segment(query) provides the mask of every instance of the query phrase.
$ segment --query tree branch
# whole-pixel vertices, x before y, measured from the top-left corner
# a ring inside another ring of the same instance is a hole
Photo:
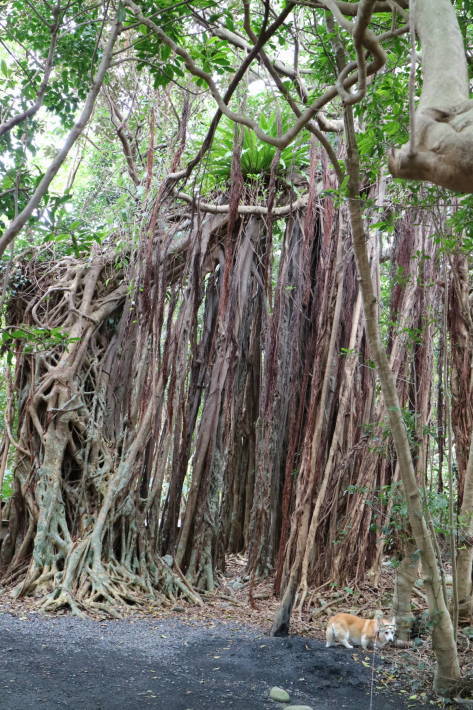
[[[356,17],[359,7],[362,3],[360,2],[354,3],[337,0],[336,4],[339,11],[344,15]],[[388,1],[383,2],[375,2],[373,9],[373,13],[380,13],[390,12],[392,9],[392,4]],[[305,0],[302,2],[297,3],[319,9],[327,9],[323,0],[318,1],[316,0]],[[403,9],[408,9],[408,0],[397,0],[397,4]]]
[[[276,85],[278,89],[289,105],[297,118],[300,118],[302,113],[297,104],[280,78],[275,67],[262,47],[259,53],[263,63]],[[337,156],[331,144],[323,134],[312,121],[308,121],[307,126],[308,130],[316,137],[323,146],[331,162],[340,182],[344,179]],[[256,42],[256,37],[252,30],[250,22],[249,9],[247,0],[243,0],[244,4],[244,28],[252,42]],[[294,78],[298,85],[305,105],[307,103],[307,93],[302,85],[296,72]]]
[[[81,114],[78,120],[69,133],[63,146],[53,160],[24,209],[10,224],[4,232],[0,239],[0,256],[4,253],[7,247],[28,221],[46,193],[51,183],[67,156],[70,150],[83,131],[92,114],[97,96],[100,90],[111,61],[114,44],[121,30],[121,23],[119,19],[120,10],[118,9],[111,28],[109,39],[103,53],[101,61]]]
[[[286,216],[296,210],[306,206],[308,198],[308,194],[286,205],[274,207],[270,210],[266,206],[260,205],[239,205],[237,209],[239,215],[265,215],[270,214],[279,217]],[[230,210],[230,205],[226,204],[218,205],[202,202],[199,197],[194,197],[179,191],[173,191],[176,197],[188,203],[196,206],[199,210],[215,214],[227,214]]]
[[[336,96],[338,92],[337,86],[332,87],[321,97],[308,106],[289,130],[277,137],[269,135],[262,130],[257,122],[249,117],[233,111],[227,105],[228,101],[222,98],[218,89],[210,74],[198,67],[185,49],[178,45],[169,37],[153,22],[144,16],[138,6],[131,0],[124,0],[125,3],[142,23],[151,29],[160,40],[172,49],[175,54],[181,57],[190,73],[206,82],[214,99],[218,105],[219,111],[233,121],[243,125],[253,130],[259,139],[282,150],[290,144],[298,134],[323,106]],[[376,58],[366,68],[367,75],[373,74],[381,67],[384,61],[384,53],[378,43],[386,34],[377,38],[366,29],[365,36],[366,42]],[[259,42],[261,46],[256,45],[249,56],[252,60],[260,51],[267,39],[267,32],[260,37]],[[344,85],[345,89],[358,81],[356,74],[345,80]],[[293,2],[286,7],[286,15],[293,9]],[[348,65],[351,69],[357,68],[356,62]],[[332,3],[332,0],[324,0],[328,3]],[[178,177],[185,176],[181,173]],[[404,28],[398,32],[404,32]]]
[[[36,100],[32,106],[26,110],[14,116],[0,125],[0,137],[25,120],[35,115],[42,105],[45,92],[47,88],[53,67],[54,58],[57,42],[60,22],[58,18],[52,28],[51,41],[45,66],[43,79],[39,87]]]
[[[249,66],[267,40],[272,37],[285,20],[295,6],[295,2],[289,0],[285,7],[270,26],[260,36],[256,45],[246,56],[230,83],[223,98],[224,103],[229,102],[246,71]],[[199,150],[192,160],[188,163],[185,169],[168,175],[168,182],[172,182],[184,178],[188,178],[192,171],[209,149],[212,143],[215,132],[223,113],[218,109],[215,114],[208,129],[207,134]]]
[[[106,90],[105,95],[110,108],[110,119],[116,131],[118,137],[122,145],[123,152],[126,160],[129,175],[133,183],[137,186],[141,183],[138,173],[135,159],[136,155],[136,151],[130,142],[127,121],[121,114],[120,110],[111,95],[111,91]]]
[[[345,86],[345,81],[351,70],[349,64],[345,65],[339,74],[336,84],[338,92],[346,105],[357,103],[365,96],[367,81],[367,70],[364,52],[364,46],[371,52],[374,58],[371,66],[373,73],[379,70],[385,63],[386,55],[375,35],[367,28],[376,0],[361,0],[358,4],[358,11],[355,24],[346,20],[335,0],[323,0],[327,8],[331,11],[341,27],[352,34],[357,58],[357,81],[360,89],[352,95]]]

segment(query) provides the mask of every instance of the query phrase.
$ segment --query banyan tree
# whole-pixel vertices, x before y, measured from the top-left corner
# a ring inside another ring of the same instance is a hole
[[[346,215],[324,191],[334,177],[314,149],[310,172],[309,197],[303,205],[287,204],[252,211],[244,206],[250,193],[241,180],[239,203],[216,214],[164,201],[152,236],[144,236],[136,253],[118,257],[114,249],[97,248],[89,260],[35,253],[15,272],[6,315],[15,352],[8,440],[16,451],[15,490],[10,507],[10,528],[0,552],[4,579],[20,594],[36,594],[44,607],[119,613],[121,605],[184,595],[198,603],[198,591],[213,589],[228,552],[249,552],[249,570],[256,576],[277,569],[277,589],[287,588],[287,578],[301,553],[300,608],[309,586],[331,579],[340,584],[378,575],[383,548],[383,524],[389,520],[389,504],[362,505],[399,478],[390,442],[383,433],[386,415],[376,394],[374,372],[366,347],[360,296]],[[390,336],[391,363],[404,391],[403,402],[428,412],[429,391],[424,382],[432,356],[423,340],[412,359],[407,331],[423,318],[426,298],[435,301],[435,288],[418,289],[419,269],[434,269],[434,244],[429,232],[407,219],[399,224],[391,247],[394,269],[404,269],[404,280],[393,289],[391,309],[403,317]],[[379,279],[379,241],[374,231],[371,243],[375,278]],[[411,257],[421,248],[431,256],[417,264]],[[274,222],[284,216],[284,233],[275,233]]]
[[[0,550],[1,581],[16,595],[35,595],[43,608],[117,615],[127,605],[172,603],[179,594],[202,604],[201,593],[216,588],[228,553],[246,553],[251,580],[275,572],[275,592],[282,597],[272,633],[287,633],[292,609],[303,610],[311,585],[356,583],[367,577],[376,585],[387,543],[401,556],[414,548],[422,565],[438,664],[436,688],[445,693],[460,676],[455,643],[456,597],[449,611],[441,571],[441,556],[429,518],[425,489],[449,485],[451,541],[456,535],[454,494],[461,509],[457,528],[463,543],[456,591],[463,615],[471,608],[473,464],[471,393],[471,345],[470,260],[460,240],[449,246],[448,230],[465,231],[458,200],[439,188],[471,193],[471,106],[463,38],[471,31],[468,18],[459,23],[450,0],[376,0],[269,3],[149,3],[126,0],[83,9],[90,24],[67,3],[43,7],[46,19],[37,29],[34,48],[20,60],[38,62],[24,88],[27,106],[14,111],[16,91],[1,99],[0,140],[12,157],[3,165],[9,177],[0,193],[9,221],[0,240],[0,257],[25,229],[38,239],[62,202],[47,196],[74,145],[114,145],[102,158],[101,172],[114,186],[103,205],[129,214],[102,239],[81,243],[72,227],[68,250],[59,238],[45,250],[33,245],[13,255],[3,273],[3,346],[8,366],[1,476],[13,465],[13,494],[0,514],[9,522]],[[38,178],[24,167],[43,104],[68,126],[64,143]],[[15,6],[8,10],[6,23],[12,45],[30,37]],[[402,535],[386,537],[401,484],[406,504]],[[394,177],[434,183],[438,188],[399,186],[387,172]],[[83,156],[78,151],[64,199],[68,198]],[[292,61],[276,56],[278,45],[292,51]],[[254,97],[252,81],[263,83],[260,101]],[[83,133],[94,112],[95,136]],[[421,86],[417,69],[418,46],[422,49]],[[453,437],[456,445],[457,478],[452,467]],[[91,189],[82,216],[94,198]]]

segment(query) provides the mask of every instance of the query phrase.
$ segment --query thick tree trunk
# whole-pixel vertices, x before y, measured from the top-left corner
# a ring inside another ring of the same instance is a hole
[[[412,541],[407,547],[399,565],[396,571],[396,581],[393,599],[393,612],[396,618],[396,638],[403,642],[408,642],[410,639],[410,635],[413,618],[411,607],[411,598],[413,589],[417,579],[420,559],[415,545]]]
[[[412,152],[410,143],[391,154],[389,163],[392,174],[397,177],[428,181],[459,192],[473,193],[473,172],[471,168],[473,161],[473,101],[469,101],[469,91],[467,65],[464,44],[454,8],[450,0],[415,0],[416,13],[415,24],[422,48],[423,87],[418,109],[415,114],[415,131]]]

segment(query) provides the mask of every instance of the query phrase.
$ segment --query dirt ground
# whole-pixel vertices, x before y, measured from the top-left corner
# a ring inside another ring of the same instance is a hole
[[[380,690],[378,671],[387,665],[380,656],[376,657],[372,705],[370,701],[372,656],[359,650],[350,651],[342,647],[325,649],[322,641],[302,637],[272,638],[252,627],[229,622],[185,621],[178,619],[131,618],[118,621],[83,620],[67,615],[51,618],[26,611],[21,618],[4,611],[0,616],[0,707],[4,710],[68,709],[77,710],[133,710],[147,707],[162,710],[211,710],[222,708],[237,710],[279,710],[286,706],[269,699],[268,692],[273,686],[283,687],[291,696],[291,704],[308,706],[314,710],[346,708],[353,710],[395,710],[432,707],[407,700],[406,696]]]
[[[355,710],[399,710],[444,707],[431,693],[434,664],[428,636],[405,650],[389,646],[375,656],[375,671],[372,675],[372,653],[336,647],[325,649],[324,636],[327,617],[342,610],[370,618],[379,607],[389,614],[394,580],[391,568],[384,568],[378,588],[367,583],[352,589],[333,589],[327,584],[312,591],[304,612],[291,615],[291,635],[285,639],[267,636],[280,601],[273,594],[273,579],[267,578],[251,586],[245,574],[246,559],[238,555],[230,557],[216,593],[205,595],[205,603],[199,607],[180,600],[166,607],[146,603],[122,620],[79,619],[66,613],[53,617],[37,614],[37,599],[12,600],[8,589],[0,589],[0,710],[67,709],[74,710],[132,710],[150,707],[159,710],[277,710],[297,706],[312,710],[344,708]],[[473,663],[469,639],[460,637],[462,675],[473,678]],[[290,704],[280,704],[267,696],[273,686],[283,687],[290,695]],[[415,613],[427,608],[421,592],[412,601]]]

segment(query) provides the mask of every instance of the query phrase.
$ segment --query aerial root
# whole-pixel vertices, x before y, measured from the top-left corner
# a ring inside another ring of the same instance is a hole
[[[67,582],[59,585],[55,566],[45,568],[36,576],[31,571],[27,593],[42,594],[42,599],[37,603],[40,611],[53,613],[63,608],[67,608],[76,616],[84,618],[89,614],[115,618],[121,618],[127,609],[146,609],[174,604],[180,595],[190,602],[201,606],[203,602],[200,596],[178,568],[170,568],[158,558],[158,566],[155,574],[147,573],[140,577],[114,558],[106,563],[92,564],[91,559],[84,555],[78,565],[67,576]]]
[[[52,613],[60,609],[69,607],[73,615],[78,616],[81,618],[87,618],[87,614],[82,610],[78,602],[74,598],[71,592],[65,589],[55,590],[49,593],[46,597],[39,605],[39,610]]]

